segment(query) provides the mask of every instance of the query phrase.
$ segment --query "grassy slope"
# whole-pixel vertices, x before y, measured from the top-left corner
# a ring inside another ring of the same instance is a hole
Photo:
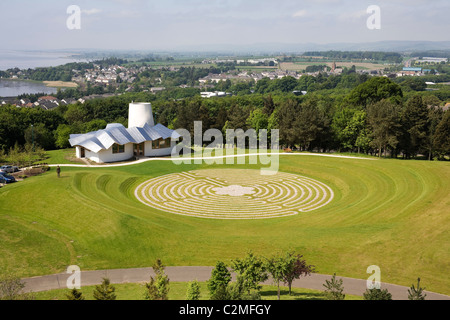
[[[138,202],[133,195],[134,187],[153,176],[201,168],[200,166],[177,166],[169,162],[150,162],[130,167],[91,169],[63,168],[63,178],[57,180],[55,171],[0,189],[0,268],[12,271],[21,276],[33,276],[63,271],[68,265],[77,264],[84,270],[151,266],[156,258],[161,258],[166,265],[215,265],[217,260],[227,261],[244,256],[249,249],[267,256],[281,249],[293,248],[304,254],[308,262],[317,265],[317,272],[366,279],[370,276],[365,272],[369,265],[381,266],[382,281],[409,286],[420,276],[427,290],[450,294],[450,280],[447,275],[450,265],[449,199],[450,181],[450,167],[448,163],[392,160],[371,161],[303,156],[283,156],[281,160],[281,171],[300,174],[320,180],[334,189],[336,198],[327,206],[316,211],[288,218],[251,221],[226,221],[184,217],[154,210]]]

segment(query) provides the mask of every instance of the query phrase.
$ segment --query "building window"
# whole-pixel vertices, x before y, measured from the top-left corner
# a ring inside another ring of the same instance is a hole
[[[164,140],[162,139],[156,140],[152,142],[152,148],[155,149],[163,149],[170,148],[171,146],[171,138],[169,138]]]
[[[125,146],[123,145],[114,144],[112,148],[113,152],[113,154],[116,154],[125,153]]]

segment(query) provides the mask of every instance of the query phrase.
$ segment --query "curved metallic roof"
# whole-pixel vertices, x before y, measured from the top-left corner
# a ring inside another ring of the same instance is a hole
[[[140,144],[146,141],[152,141],[162,139],[167,139],[172,137],[176,139],[182,137],[173,130],[169,129],[161,124],[151,127],[147,124],[141,128],[135,127],[126,129],[122,124],[108,124],[105,129],[84,134],[76,134],[70,135],[69,141],[72,147],[77,146],[83,147],[95,153],[97,153],[102,150],[108,150],[113,144],[124,145],[130,143]]]

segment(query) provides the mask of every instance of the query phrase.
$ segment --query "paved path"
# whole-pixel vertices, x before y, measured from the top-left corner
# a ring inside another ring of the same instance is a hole
[[[139,268],[135,269],[123,269],[92,271],[87,271],[81,272],[81,286],[88,286],[97,285],[101,283],[103,278],[109,278],[113,284],[148,282],[150,278],[154,273],[152,268]],[[171,282],[185,282],[195,280],[202,282],[207,281],[211,276],[212,267],[166,267],[165,271]],[[66,281],[71,274],[56,274],[53,275],[23,279],[26,285],[24,291],[31,292],[35,292],[46,291],[56,289],[67,289]],[[323,291],[325,280],[331,280],[331,275],[312,274],[311,276],[304,277],[299,280],[294,281],[293,287],[311,289]],[[337,279],[343,279],[344,293],[353,295],[362,296],[366,289],[366,280],[356,279],[341,277],[337,277]],[[387,289],[392,295],[394,300],[407,300],[408,292],[408,287],[382,283],[382,289]],[[425,291],[427,295],[426,300],[450,300],[450,296]],[[270,280],[264,284],[273,284]]]
[[[222,156],[202,157],[179,157],[149,158],[144,158],[134,161],[127,162],[115,164],[93,165],[87,165],[90,163],[84,160],[83,162],[87,163],[86,165],[68,164],[59,164],[49,165],[50,167],[54,167],[58,166],[63,167],[85,167],[96,168],[115,167],[119,167],[135,165],[146,162],[151,161],[191,161],[200,159],[205,160],[209,160],[230,158],[234,158],[254,156],[317,156],[322,157],[341,158],[345,159],[368,160],[375,161],[379,159],[349,156],[343,156],[330,154],[312,153],[255,153],[253,154],[238,154]]]

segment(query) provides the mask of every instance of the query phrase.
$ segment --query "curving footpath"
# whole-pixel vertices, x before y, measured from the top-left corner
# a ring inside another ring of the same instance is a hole
[[[135,165],[143,163],[150,161],[192,161],[201,159],[202,160],[210,160],[231,158],[235,158],[255,156],[314,156],[346,159],[365,160],[374,161],[379,160],[374,158],[367,158],[352,156],[343,156],[330,154],[308,153],[256,153],[252,154],[239,154],[220,156],[202,157],[198,156],[186,157],[176,157],[174,158],[170,157],[166,157],[144,158],[134,161],[127,162],[123,163],[114,164],[94,165],[90,165],[86,160],[86,165],[68,164],[53,164],[48,166],[53,167],[59,166],[62,167],[76,167],[83,168],[87,167],[92,168],[119,167]]]
[[[112,284],[137,283],[148,282],[151,276],[155,276],[152,268],[139,268],[135,269],[122,269],[91,271],[81,271],[81,286],[88,286],[99,285],[103,278],[109,278]],[[58,289],[67,289],[67,281],[71,274],[62,273],[53,275],[23,279],[26,292],[37,292]],[[196,280],[203,282],[209,280],[214,267],[166,267],[165,271],[171,282],[186,282]],[[313,274],[294,281],[292,287],[310,289],[323,291],[325,280],[331,280],[331,275]],[[353,295],[362,296],[366,289],[366,280],[357,279],[342,277],[335,277],[343,280],[344,293]],[[407,300],[409,287],[390,284],[382,283],[381,288],[386,289],[392,294],[393,300]],[[450,296],[431,292],[425,291],[427,300],[450,300]],[[269,279],[265,284],[273,284]]]

